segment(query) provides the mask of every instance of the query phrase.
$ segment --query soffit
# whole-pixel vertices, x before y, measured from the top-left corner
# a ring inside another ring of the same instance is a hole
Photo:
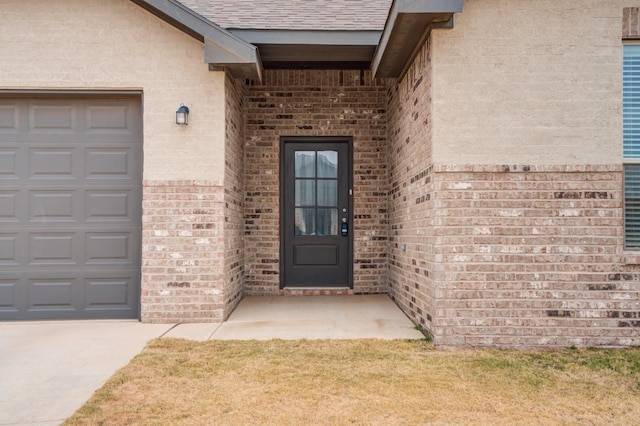
[[[453,28],[453,15],[458,12],[462,12],[463,0],[395,0],[390,10],[384,30],[371,65],[374,77],[381,78],[399,77],[410,62],[416,51],[426,39],[432,28]]]
[[[328,68],[332,67],[369,69],[372,58],[381,35],[381,31],[343,31],[337,30],[329,31],[307,30],[266,30],[230,29],[229,31],[240,38],[257,46],[259,50],[265,68]]]

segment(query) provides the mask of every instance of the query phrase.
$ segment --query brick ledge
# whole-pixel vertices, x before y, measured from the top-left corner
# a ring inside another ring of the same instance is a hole
[[[208,187],[223,187],[223,184],[221,182],[210,180],[182,180],[176,179],[174,180],[143,180],[143,186],[147,187],[150,186],[158,187],[183,186],[191,187],[195,186]]]
[[[448,164],[433,164],[433,171],[436,173],[460,172],[483,173],[502,173],[517,172],[522,173],[526,172],[539,173],[572,173],[595,172],[622,172],[623,168],[622,164],[576,164],[554,165],[537,165],[515,164],[511,165],[499,164],[464,164],[460,165]]]

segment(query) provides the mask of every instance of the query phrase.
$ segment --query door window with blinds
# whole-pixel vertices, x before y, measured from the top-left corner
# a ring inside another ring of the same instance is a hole
[[[630,44],[624,46],[623,73],[623,141],[624,175],[624,237],[626,249],[635,250],[640,250],[640,44]]]
[[[295,151],[295,235],[338,235],[338,151]]]

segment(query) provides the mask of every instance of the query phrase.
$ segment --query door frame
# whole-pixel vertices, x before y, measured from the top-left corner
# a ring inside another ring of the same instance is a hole
[[[280,270],[279,289],[285,289],[285,243],[284,245],[285,236],[283,231],[285,223],[285,213],[284,209],[285,203],[285,145],[288,143],[307,143],[311,144],[334,143],[345,143],[347,146],[347,158],[348,168],[347,172],[348,186],[348,221],[349,225],[348,246],[348,288],[353,290],[354,272],[354,235],[355,231],[353,205],[354,207],[353,170],[353,137],[349,136],[281,136],[280,141],[279,154],[280,158],[279,163],[279,221],[280,265]]]

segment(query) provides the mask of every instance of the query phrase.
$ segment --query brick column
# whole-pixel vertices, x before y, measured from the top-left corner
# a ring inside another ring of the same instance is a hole
[[[141,318],[143,322],[167,323],[172,322],[209,322],[222,320],[225,314],[224,309],[224,188],[211,182],[210,181],[143,181],[143,207],[141,305]]]

